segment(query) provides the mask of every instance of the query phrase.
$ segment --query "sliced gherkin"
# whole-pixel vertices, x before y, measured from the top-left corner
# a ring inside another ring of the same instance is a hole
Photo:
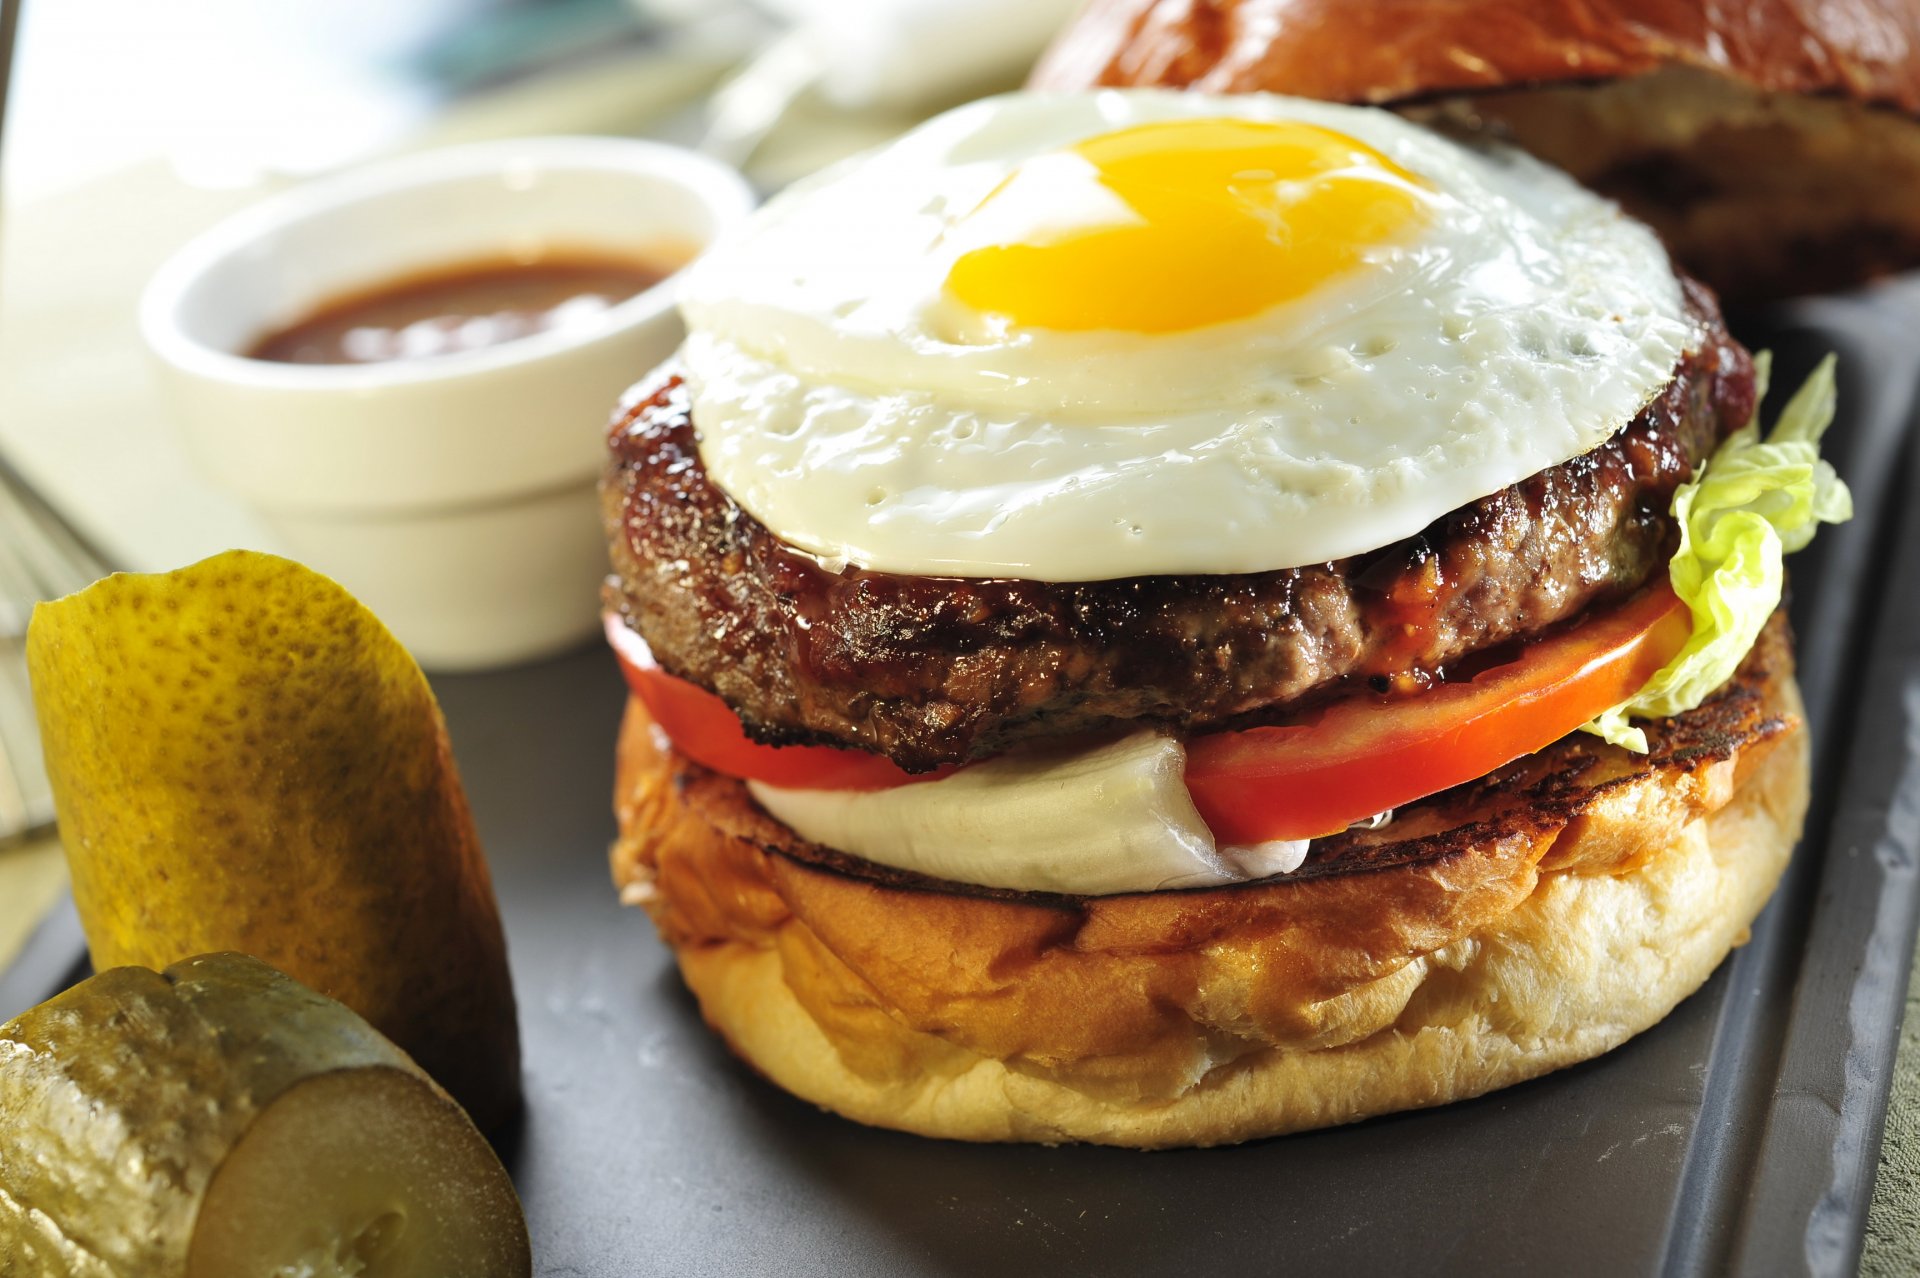
[[[157,969],[195,954],[231,950],[254,955],[359,1013],[416,1059],[489,1131],[511,1116],[520,1104],[517,1023],[503,935],[489,876],[435,699],[417,664],[374,615],[335,582],[292,561],[235,550],[167,574],[118,574],[35,610],[27,641],[28,662],[75,898],[97,970],[131,964]]]
[[[415,1063],[356,1014],[253,958],[228,953],[192,958],[160,972],[129,966],[103,972],[0,1027],[0,1276],[21,1278],[523,1278],[532,1268],[524,1218],[507,1172],[464,1112]]]

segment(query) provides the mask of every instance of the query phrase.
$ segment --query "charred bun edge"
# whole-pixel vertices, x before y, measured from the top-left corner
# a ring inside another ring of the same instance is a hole
[[[1450,791],[1429,821],[1454,833],[1402,858],[1361,858],[1320,874],[1217,889],[1078,899],[940,889],[812,848],[756,808],[742,786],[674,755],[635,703],[621,734],[613,870],[625,900],[648,910],[709,1021],[744,1060],[795,1095],[863,1122],[941,1137],[988,1141],[1083,1141],[1142,1147],[1230,1143],[1469,1097],[1600,1054],[1660,1020],[1743,939],[1796,844],[1807,801],[1807,747],[1785,626],[1777,619],[1726,696],[1655,729],[1665,733],[1704,713],[1692,740],[1636,766],[1595,745],[1578,768],[1535,762],[1531,782]]]

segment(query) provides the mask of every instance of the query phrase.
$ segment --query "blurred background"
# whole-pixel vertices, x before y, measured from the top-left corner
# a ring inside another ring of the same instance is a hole
[[[898,118],[1018,83],[1026,64],[1072,8],[1071,1],[859,0],[311,0],[172,0],[163,6],[131,0],[25,0],[5,148],[5,176],[10,201],[28,200],[141,161],[164,159],[181,180],[196,186],[233,187],[321,171],[402,143],[464,104],[518,85],[518,99],[469,129],[490,132],[561,125],[606,132],[684,132],[692,121],[671,119],[729,73],[768,53],[780,54],[760,70],[758,96],[823,87],[817,99],[876,119],[840,123],[872,133]],[[792,73],[807,52],[817,57],[806,72]]]

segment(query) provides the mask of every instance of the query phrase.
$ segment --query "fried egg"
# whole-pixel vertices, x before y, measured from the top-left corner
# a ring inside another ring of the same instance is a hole
[[[943,115],[881,150],[790,189],[685,273],[680,296],[690,332],[680,354],[708,476],[779,538],[826,561],[906,574],[1078,581],[1156,574],[1256,572],[1334,560],[1389,545],[1454,509],[1598,446],[1658,394],[1698,335],[1669,261],[1652,233],[1565,176],[1513,150],[1453,142],[1385,112],[1262,95],[1220,97],[1149,90],[994,97]]]

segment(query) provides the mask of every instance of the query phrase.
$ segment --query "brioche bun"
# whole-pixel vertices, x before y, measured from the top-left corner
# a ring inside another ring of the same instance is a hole
[[[1902,0],[1765,0],[1727,6],[1698,0],[1189,0],[1092,0],[1035,70],[1036,88],[1079,89],[1100,85],[1156,85],[1216,92],[1268,91],[1337,101],[1391,105],[1410,113],[1503,132],[1655,226],[1685,267],[1731,298],[1750,299],[1829,289],[1920,262],[1920,125],[1920,7]]]
[[[1407,809],[1389,828],[1323,840],[1297,875],[1227,888],[1098,897],[1059,897],[964,888],[890,871],[808,844],[757,808],[741,783],[700,768],[667,747],[636,701],[620,737],[613,871],[625,900],[648,910],[709,1021],[742,1058],[790,1092],[859,1121],[934,1136],[984,1141],[1093,1142],[1145,1148],[1230,1143],[1469,1097],[1600,1054],[1658,1021],[1745,938],[1796,842],[1807,799],[1807,750],[1785,625],[1777,618],[1729,687],[1699,710],[1649,726],[1652,753],[1637,757],[1578,734],[1478,781]]]

